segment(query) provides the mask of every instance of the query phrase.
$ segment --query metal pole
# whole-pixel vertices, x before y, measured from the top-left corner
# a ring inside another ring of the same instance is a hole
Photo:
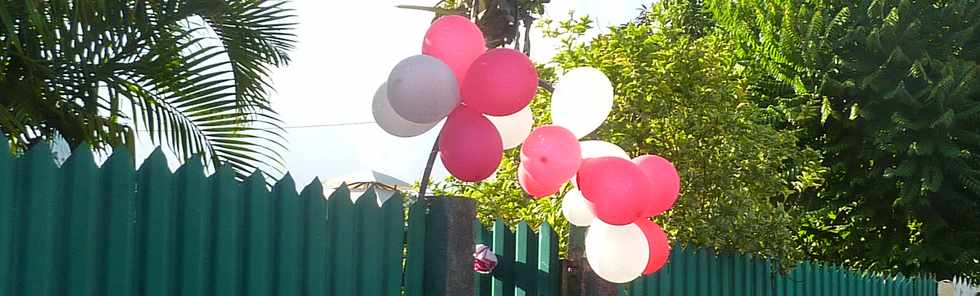
[[[420,182],[420,186],[418,195],[417,199],[422,199],[424,198],[429,184],[429,180],[436,156],[438,151],[438,147],[439,137],[437,137],[433,145],[428,158],[426,166],[424,170],[422,178]]]

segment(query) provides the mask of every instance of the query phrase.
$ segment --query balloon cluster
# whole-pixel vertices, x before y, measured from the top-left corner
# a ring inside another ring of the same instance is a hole
[[[397,64],[391,72],[386,83],[381,86],[374,97],[373,114],[378,125],[388,133],[401,137],[412,137],[425,133],[445,118],[445,123],[439,135],[438,147],[443,164],[454,177],[470,182],[486,179],[495,172],[501,161],[503,150],[517,147],[531,130],[533,119],[528,105],[537,91],[538,75],[534,66],[527,56],[514,50],[502,48],[487,50],[482,32],[473,22],[462,16],[444,16],[434,22],[426,33],[422,47],[422,54],[406,58]]]
[[[486,179],[494,173],[501,162],[503,150],[521,146],[518,180],[522,188],[535,199],[557,193],[569,180],[575,186],[562,201],[562,213],[574,225],[591,227],[586,236],[586,255],[593,270],[601,277],[612,282],[623,283],[658,270],[667,262],[669,247],[666,233],[648,218],[661,214],[672,207],[678,196],[680,185],[678,173],[670,162],[660,156],[646,155],[631,159],[624,150],[611,143],[599,141],[579,141],[603,123],[613,107],[613,86],[602,72],[593,68],[576,68],[565,73],[555,85],[551,105],[552,124],[532,130],[533,118],[528,105],[536,93],[538,76],[534,66],[525,54],[509,49],[487,49],[481,30],[468,19],[458,16],[445,16],[436,20],[426,33],[421,54],[404,59],[393,68],[386,82],[376,92],[372,106],[375,119],[379,126],[390,134],[401,137],[414,137],[426,132],[445,119],[445,123],[439,135],[438,147],[443,164],[455,178],[470,182]]]
[[[607,77],[598,70],[591,68],[577,68],[569,71],[557,81],[553,94],[551,110],[554,124],[540,127],[532,131],[522,146],[519,170],[519,183],[532,197],[539,198],[556,193],[571,179],[574,188],[567,193],[562,202],[563,215],[575,226],[590,226],[585,239],[586,254],[590,266],[601,277],[611,282],[622,283],[628,282],[640,276],[656,272],[666,263],[670,248],[666,233],[649,218],[663,213],[672,207],[679,194],[680,180],[677,171],[669,161],[656,155],[645,155],[631,159],[623,149],[611,143],[600,141],[578,141],[593,131],[607,118],[613,103],[613,88]]]

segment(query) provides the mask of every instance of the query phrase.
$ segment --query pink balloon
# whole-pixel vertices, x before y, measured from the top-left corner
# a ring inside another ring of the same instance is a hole
[[[578,170],[582,161],[580,144],[574,134],[562,127],[553,125],[537,127],[525,140],[521,148],[521,165],[525,167],[528,173],[541,183],[549,187],[559,187],[573,177]]]
[[[473,182],[485,179],[493,174],[501,162],[503,149],[501,137],[499,133],[490,121],[484,116],[464,106],[458,106],[448,117],[440,134],[438,146],[442,162],[451,174],[462,181]]]
[[[558,192],[563,184],[563,183],[549,186],[539,182],[530,175],[522,163],[518,169],[518,180],[521,187],[530,195],[535,199],[539,199],[543,197],[551,195]]]
[[[670,247],[667,235],[661,227],[655,223],[645,218],[637,221],[635,223],[643,232],[648,242],[650,256],[646,267],[642,274],[647,275],[657,272],[665,265],[669,257],[670,251]]]
[[[478,26],[465,17],[454,15],[441,17],[432,23],[425,36],[422,48],[422,53],[439,59],[448,65],[452,70],[461,85],[467,72],[474,60],[486,51],[485,39]]]
[[[584,159],[577,175],[578,186],[584,197],[593,203],[596,217],[609,225],[626,225],[638,220],[648,206],[647,199],[652,193],[652,187],[649,180],[640,168],[629,160],[617,157],[600,157]]]
[[[647,176],[653,186],[653,193],[649,198],[648,206],[643,215],[647,217],[657,216],[672,208],[678,197],[680,189],[680,178],[676,169],[671,162],[659,156],[653,155],[644,155],[638,157],[633,160],[643,171]]]
[[[517,112],[524,108],[533,98],[537,89],[538,75],[533,64],[526,55],[512,49],[498,48],[489,51],[477,58],[471,65],[461,86],[461,98],[465,104],[482,113],[495,116],[506,116]]]

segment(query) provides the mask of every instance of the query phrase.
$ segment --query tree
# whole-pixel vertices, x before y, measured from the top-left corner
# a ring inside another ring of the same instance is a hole
[[[431,11],[435,13],[435,18],[447,15],[461,15],[472,19],[480,28],[484,35],[488,48],[504,47],[512,44],[515,49],[521,49],[524,53],[529,55],[531,50],[530,37],[530,32],[534,22],[544,11],[544,4],[551,0],[440,0],[433,7],[406,5],[399,5],[403,8]],[[522,25],[523,27],[523,41],[522,36]]]
[[[980,3],[974,0],[932,1],[919,0],[839,1],[712,1],[711,9],[719,23],[738,43],[743,64],[773,79],[758,88],[773,95],[792,125],[804,129],[809,136],[806,145],[821,150],[828,169],[826,185],[809,197],[797,201],[813,210],[803,238],[808,253],[819,258],[882,270],[936,273],[941,276],[965,273],[980,276],[980,161],[976,152],[980,146],[980,65]]]
[[[213,166],[228,163],[241,177],[263,165],[276,169],[282,160],[276,147],[282,147],[279,124],[270,106],[267,93],[269,68],[286,64],[290,60],[287,53],[293,46],[291,11],[284,7],[285,1],[231,0],[176,0],[154,1],[113,0],[109,1],[9,1],[0,4],[0,38],[3,48],[0,52],[0,128],[19,151],[34,143],[60,135],[72,146],[87,143],[104,152],[113,146],[133,148],[135,135],[144,133],[158,143],[166,142],[183,158],[199,154]]]
[[[676,25],[687,7],[677,4],[670,6],[658,4],[640,21],[619,27],[584,44],[569,41],[566,48],[555,57],[554,71],[582,66],[596,67],[608,75],[616,89],[615,107],[605,124],[587,138],[608,141],[623,147],[633,156],[650,153],[662,155],[675,162],[682,175],[682,194],[675,208],[659,220],[679,243],[751,252],[791,261],[801,258],[794,240],[797,222],[794,213],[782,206],[781,199],[813,185],[818,181],[805,178],[820,169],[815,151],[799,151],[794,132],[777,130],[767,122],[764,111],[753,104],[748,91],[749,85],[730,52],[733,46],[722,38],[709,34],[703,37],[692,36]],[[450,181],[442,186],[445,191],[475,196],[479,203],[491,207],[486,218],[520,219],[538,222],[545,219],[562,223],[559,198],[554,198],[533,202],[524,197],[517,185],[514,152],[510,153],[494,181],[472,184]],[[547,95],[534,101],[533,108],[540,123],[549,122],[547,114],[548,99]],[[560,24],[566,37],[573,37],[589,25],[571,20]],[[527,210],[512,210],[528,206]]]

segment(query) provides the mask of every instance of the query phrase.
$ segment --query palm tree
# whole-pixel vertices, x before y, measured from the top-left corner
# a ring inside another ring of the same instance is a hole
[[[292,11],[284,6],[286,0],[51,0],[0,1],[0,128],[16,149],[22,150],[34,143],[61,135],[72,147],[86,142],[102,153],[114,146],[133,149],[135,135],[148,136],[156,143],[169,145],[181,159],[199,154],[210,167],[229,164],[241,177],[261,167],[281,169],[282,129],[268,98],[270,68],[285,65],[294,43]]]

